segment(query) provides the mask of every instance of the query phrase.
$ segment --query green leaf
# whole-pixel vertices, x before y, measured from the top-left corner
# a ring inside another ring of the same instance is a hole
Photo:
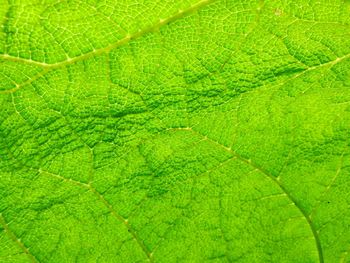
[[[350,262],[350,147],[350,2],[338,0],[255,1],[251,0],[225,0],[148,1],[142,0],[104,1],[2,0],[0,7],[0,262],[126,262],[302,262]]]

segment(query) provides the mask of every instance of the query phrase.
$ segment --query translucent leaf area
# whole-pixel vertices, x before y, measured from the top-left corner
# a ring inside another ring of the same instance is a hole
[[[254,263],[350,263],[350,0],[200,0],[120,0],[0,0],[0,263],[133,263],[140,262],[163,263],[219,263],[223,262]]]

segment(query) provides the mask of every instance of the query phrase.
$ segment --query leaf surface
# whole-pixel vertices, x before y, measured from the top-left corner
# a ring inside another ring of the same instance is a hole
[[[297,262],[350,262],[350,148],[350,1],[256,1],[192,0],[180,1],[106,0],[68,1],[36,0],[30,1],[0,1],[0,262]]]

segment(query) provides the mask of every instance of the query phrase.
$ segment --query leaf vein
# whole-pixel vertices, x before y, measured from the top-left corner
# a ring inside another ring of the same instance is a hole
[[[19,57],[15,57],[8,54],[0,54],[0,58],[22,63],[31,64],[39,66],[46,68],[58,68],[62,66],[70,64],[104,53],[108,52],[113,49],[129,43],[129,41],[139,38],[146,34],[156,30],[163,26],[182,18],[213,2],[216,0],[201,0],[184,10],[180,10],[176,13],[169,17],[164,19],[160,19],[157,23],[153,25],[139,30],[132,34],[127,35],[123,38],[114,43],[102,48],[96,49],[82,55],[58,62],[54,63],[47,63]]]
[[[15,233],[9,228],[8,223],[6,223],[5,219],[1,213],[0,216],[0,223],[3,227],[5,232],[11,240],[13,240],[20,249],[28,256],[31,261],[32,262],[36,262],[34,263],[40,262],[30,251],[28,247],[18,238],[17,237]]]
[[[269,178],[285,193],[287,198],[292,202],[305,218],[310,228],[313,235],[315,241],[319,259],[319,263],[324,263],[323,253],[319,235],[314,224],[313,223],[307,212],[291,194],[287,190],[279,180],[263,168],[250,159],[245,158],[232,149],[210,138],[206,135],[204,135],[200,132],[189,127],[187,128],[171,128],[168,130],[186,130],[203,137],[207,140],[218,146],[222,148],[233,155],[239,160],[255,169]]]

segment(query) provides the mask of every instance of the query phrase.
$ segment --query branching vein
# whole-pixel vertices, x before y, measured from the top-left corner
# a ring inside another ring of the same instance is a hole
[[[319,236],[317,231],[306,210],[299,204],[298,200],[291,195],[279,180],[257,164],[253,161],[245,158],[236,152],[232,149],[214,140],[203,134],[198,131],[191,129],[193,128],[187,127],[189,128],[171,128],[174,130],[186,130],[198,135],[209,141],[214,144],[222,148],[226,151],[230,153],[242,162],[250,166],[256,170],[263,174],[269,178],[285,193],[287,197],[295,206],[302,214],[305,218],[312,232],[315,241],[320,263],[324,263],[323,253]]]
[[[8,224],[5,220],[2,214],[0,214],[0,223],[3,227],[5,232],[11,240],[13,240],[16,244],[28,257],[31,261],[32,262],[38,263],[39,261],[30,251],[28,247],[18,238],[17,237],[15,233],[10,229]]]

